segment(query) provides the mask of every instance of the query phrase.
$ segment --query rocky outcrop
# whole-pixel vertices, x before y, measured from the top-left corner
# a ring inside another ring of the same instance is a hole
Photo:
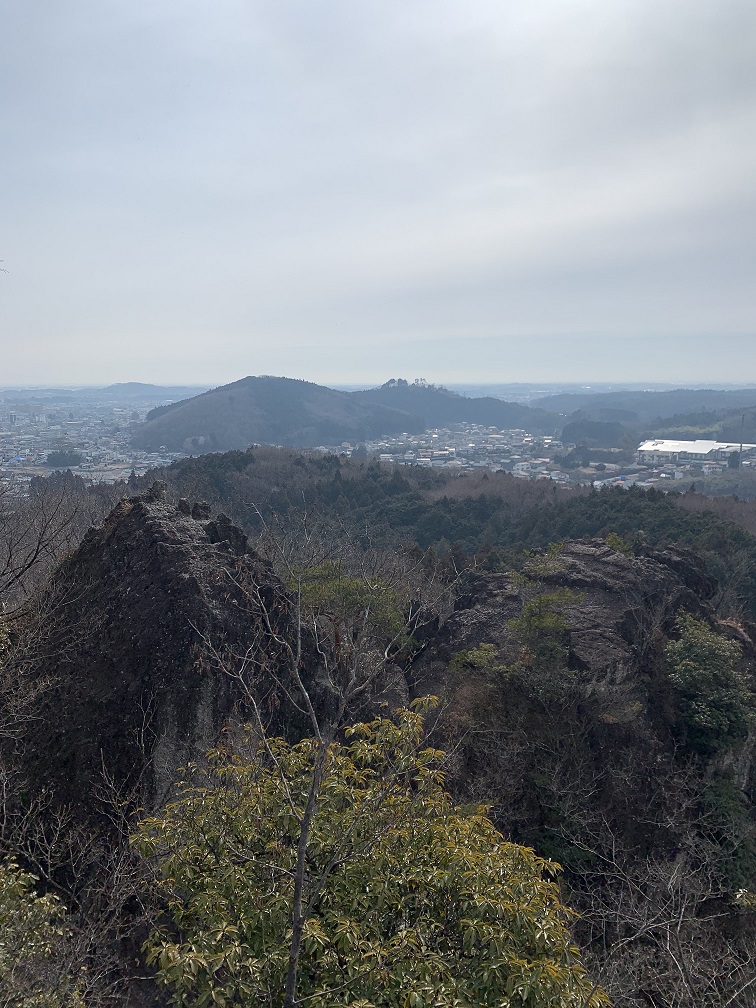
[[[388,707],[431,692],[443,698],[433,732],[448,753],[446,780],[457,801],[488,804],[500,830],[564,865],[571,901],[586,921],[578,937],[598,961],[626,948],[629,958],[616,988],[637,1004],[671,1002],[661,996],[634,998],[638,976],[656,978],[659,946],[648,945],[649,966],[638,974],[639,921],[658,920],[682,878],[704,879],[703,889],[691,888],[689,920],[725,918],[723,902],[712,912],[710,896],[751,885],[750,825],[754,773],[747,745],[707,761],[684,749],[675,733],[675,703],[664,667],[663,649],[679,612],[685,609],[743,646],[744,663],[754,665],[753,633],[746,625],[717,621],[710,603],[717,588],[695,555],[679,549],[620,551],[594,539],[533,555],[522,574],[472,574],[444,623],[430,621],[414,635],[419,646],[404,683],[383,697]],[[244,710],[246,694],[232,674],[246,658],[247,683],[274,726],[295,735],[308,729],[280,686],[283,664],[275,638],[292,634],[291,605],[285,586],[224,514],[212,517],[208,505],[183,499],[174,507],[159,484],[142,496],[123,500],[59,568],[30,636],[36,673],[45,690],[38,715],[26,733],[22,763],[32,797],[47,789],[54,803],[69,804],[100,831],[82,880],[72,882],[69,860],[56,870],[73,892],[83,892],[108,839],[114,800],[135,791],[140,806],[157,805],[167,794],[179,766],[202,755]],[[127,1004],[152,1007],[165,1003],[139,961],[145,925],[128,888],[101,939]],[[328,710],[328,683],[306,639],[303,670],[319,710]],[[699,943],[699,951],[722,940],[716,924]],[[639,898],[648,890],[649,917],[635,917]],[[42,811],[54,836],[60,821]],[[370,716],[371,696],[356,716]],[[112,848],[124,840],[116,828]],[[95,927],[107,918],[97,910]]]
[[[50,684],[42,707],[25,738],[24,763],[33,788],[45,787],[58,800],[89,811],[96,808],[104,780],[112,781],[121,792],[139,788],[142,801],[159,801],[173,780],[178,766],[201,755],[216,742],[223,726],[245,700],[236,680],[218,667],[217,657],[226,655],[230,668],[240,655],[270,663],[271,646],[260,618],[260,600],[274,620],[287,621],[287,594],[267,563],[248,547],[246,536],[223,515],[209,521],[206,507],[168,504],[163,486],[156,485],[144,495],[121,501],[102,525],[91,529],[76,552],[59,568],[48,594],[48,615],[36,633],[45,643],[36,665],[37,674]],[[272,682],[256,684],[262,698],[271,692]],[[248,670],[261,663],[247,660]]]
[[[455,753],[455,768],[448,781],[459,796],[494,801],[500,827],[518,837],[543,848],[568,791],[576,786],[593,795],[597,810],[636,842],[633,832],[651,795],[660,791],[663,775],[670,777],[688,757],[681,745],[680,709],[666,671],[664,649],[679,613],[685,610],[742,646],[744,670],[756,668],[756,654],[748,628],[717,620],[710,602],[718,588],[694,553],[672,548],[659,551],[643,548],[633,555],[617,551],[601,540],[570,542],[557,550],[533,556],[522,574],[482,573],[471,576],[449,619],[429,637],[411,667],[411,694],[442,696],[437,742]],[[735,783],[747,794],[754,788],[754,763],[747,742],[712,764],[711,773],[725,773],[736,760]],[[529,642],[522,615],[527,612],[535,621],[542,621]],[[622,784],[630,765],[632,787]],[[535,652],[544,646],[546,657]]]
[[[709,602],[716,590],[716,584],[706,572],[700,559],[690,551],[672,548],[662,551],[644,550],[640,556],[616,551],[602,540],[568,543],[556,553],[534,558],[525,569],[526,581],[510,574],[479,574],[472,577],[456,601],[455,611],[412,668],[414,694],[442,689],[450,662],[456,653],[493,643],[503,658],[513,659],[518,647],[508,624],[520,614],[524,600],[539,592],[567,589],[570,595],[558,606],[565,623],[569,665],[580,671],[585,680],[599,683],[621,674],[640,683],[639,676],[648,670],[648,655],[663,633],[669,630],[680,608],[700,617],[710,618]]]

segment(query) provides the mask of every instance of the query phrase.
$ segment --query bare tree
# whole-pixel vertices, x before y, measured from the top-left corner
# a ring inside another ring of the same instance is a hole
[[[403,673],[417,642],[412,636],[450,604],[452,585],[436,576],[423,557],[412,559],[401,553],[377,549],[366,534],[360,540],[346,527],[316,528],[305,518],[295,526],[269,526],[257,512],[264,531],[257,546],[281,579],[281,589],[273,592],[229,567],[225,575],[247,600],[250,620],[259,628],[256,641],[242,654],[220,651],[203,637],[208,659],[237,682],[252,712],[254,732],[271,760],[275,760],[266,729],[270,696],[277,696],[301,716],[303,729],[315,739],[316,750],[304,807],[290,806],[298,825],[296,865],[293,880],[290,948],[284,1002],[285,1008],[297,1006],[298,973],[305,920],[324,882],[307,887],[307,868],[311,830],[325,776],[329,749],[348,719],[382,706],[391,709],[407,702],[407,685]]]
[[[40,992],[41,1004],[86,1004],[92,1008],[121,1003],[125,981],[123,951],[130,943],[136,955],[145,921],[141,910],[143,865],[128,847],[130,824],[123,819],[129,801],[111,790],[101,796],[103,813],[121,821],[107,840],[102,831],[77,819],[69,810],[56,804],[47,792],[31,793],[18,759],[19,738],[33,734],[41,697],[55,684],[39,671],[40,661],[51,646],[47,631],[58,608],[75,607],[78,588],[62,590],[49,581],[51,573],[80,542],[90,525],[100,520],[112,502],[113,490],[92,494],[78,480],[63,478],[37,481],[19,498],[5,485],[0,492],[0,857],[22,865],[35,881],[35,888],[60,900],[50,955],[33,960],[29,982]],[[69,642],[56,641],[55,652],[73,644],[75,634],[97,632],[91,625],[76,627]],[[144,974],[141,967],[131,973]]]
[[[49,573],[52,566],[80,539],[83,521],[88,524],[91,512],[87,506],[88,498],[66,483],[60,483],[56,486],[46,483],[31,487],[26,495],[20,499],[13,498],[7,486],[0,491],[0,597],[6,617],[19,609]]]
[[[90,1008],[105,1008],[123,1003],[124,993],[154,979],[141,963],[138,953],[149,916],[146,900],[146,867],[130,848],[129,838],[135,823],[132,803],[105,778],[98,800],[113,829],[107,837],[99,825],[80,821],[68,809],[55,803],[50,795],[42,792],[27,803],[20,802],[15,788],[4,803],[0,831],[0,857],[9,857],[24,865],[43,892],[54,895],[62,911],[61,926],[50,957],[43,962],[35,983],[50,995],[50,1004],[69,1004],[62,995],[70,990],[82,999],[72,1001]]]
[[[596,780],[586,767],[573,759],[554,765],[552,797],[561,822],[559,829],[564,845],[580,863],[580,870],[571,875],[571,900],[582,916],[578,934],[591,972],[618,1004],[656,1008],[744,1008],[752,1004],[756,985],[756,952],[753,915],[722,873],[722,860],[742,846],[745,837],[735,828],[723,834],[721,820],[702,802],[702,782],[694,765],[655,769],[659,779],[642,821],[636,820],[634,840],[622,825],[612,821],[598,798],[599,788],[622,788],[622,779],[637,779],[645,770],[639,759],[607,768],[605,780]]]

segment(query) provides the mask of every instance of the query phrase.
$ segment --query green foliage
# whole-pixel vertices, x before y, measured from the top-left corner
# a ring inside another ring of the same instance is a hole
[[[381,719],[347,729],[345,742],[330,746],[308,843],[305,888],[305,924],[297,1002],[317,1008],[480,1008],[507,1005],[513,1008],[588,1007],[606,1004],[605,995],[588,980],[568,931],[569,917],[551,877],[557,867],[538,858],[531,850],[504,841],[481,808],[466,814],[455,808],[443,788],[439,751],[420,748],[424,720],[417,711],[403,710],[394,722]],[[176,1005],[282,1004],[291,930],[293,879],[303,811],[320,749],[313,739],[291,747],[281,740],[249,740],[241,756],[222,749],[211,753],[206,778],[182,784],[178,798],[160,816],[143,821],[134,845],[155,863],[167,908],[167,924],[153,931],[145,947],[163,982],[172,987]]]
[[[729,776],[717,776],[706,783],[702,793],[703,820],[707,824],[709,836],[713,844],[711,859],[716,865],[728,888],[733,889],[752,883],[756,875],[756,827],[753,821],[752,810],[742,791],[737,788]]]
[[[507,627],[522,646],[520,665],[525,666],[531,672],[559,677],[563,681],[572,677],[565,665],[569,652],[565,639],[567,626],[563,611],[567,605],[577,603],[579,595],[565,587],[546,592],[534,587],[530,596],[525,598],[519,615],[508,622]],[[528,579],[519,578],[526,592],[529,588]]]
[[[350,575],[341,563],[327,561],[297,573],[297,585],[290,584],[291,588],[298,588],[302,604],[306,607],[330,614],[333,621],[352,626],[358,624],[362,626],[369,625],[372,630],[390,641],[400,636],[405,626],[402,598],[396,588],[379,579]]]
[[[512,580],[522,595],[520,614],[507,622],[507,629],[519,646],[518,658],[508,665],[503,663],[497,646],[492,643],[481,643],[478,647],[459,652],[452,657],[449,666],[451,689],[456,690],[464,680],[476,679],[474,690],[490,704],[497,706],[501,702],[500,687],[507,683],[516,684],[524,695],[538,698],[542,703],[563,702],[574,693],[575,673],[568,667],[567,624],[564,614],[565,607],[579,602],[579,594],[567,588],[545,589],[527,574],[543,577],[558,572],[563,566],[563,545],[553,543],[542,553],[526,553],[524,565],[529,574],[511,573]]]
[[[453,685],[467,670],[481,671],[506,676],[508,671],[506,666],[499,663],[499,649],[494,643],[481,643],[478,647],[458,652],[452,656],[449,666],[450,679]]]
[[[735,894],[733,901],[734,906],[739,910],[743,912],[752,912],[756,911],[756,893],[745,889],[740,889]]]
[[[84,457],[80,452],[70,449],[63,449],[61,450],[55,450],[48,453],[45,465],[54,468],[65,468],[79,465],[84,461]]]
[[[84,1004],[75,981],[60,975],[56,962],[56,956],[68,933],[64,920],[65,908],[53,895],[39,896],[34,893],[34,877],[25,872],[13,861],[7,860],[0,865],[0,1003],[6,1008],[83,1008]]]
[[[573,444],[599,448],[616,447],[623,447],[626,430],[622,424],[616,421],[600,421],[581,418],[570,421],[564,427],[561,434],[562,441],[566,444]]]
[[[616,552],[626,555],[632,555],[632,547],[623,537],[614,532],[609,532],[604,538],[604,540],[608,546]]]
[[[525,552],[524,561],[524,567],[526,571],[526,575],[518,575],[519,583],[525,587],[532,586],[527,576],[541,578],[558,573],[564,570],[563,556],[564,552],[564,543],[558,542],[550,542],[545,550],[529,550]]]
[[[741,655],[740,645],[715,632],[686,612],[676,620],[678,638],[667,643],[665,654],[669,668],[669,679],[677,693],[688,744],[693,750],[704,755],[711,755],[724,750],[745,737],[754,715],[754,700],[747,677],[736,668]]]

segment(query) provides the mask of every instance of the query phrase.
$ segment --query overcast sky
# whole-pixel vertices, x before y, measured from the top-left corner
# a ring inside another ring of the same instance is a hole
[[[330,383],[423,377],[433,381],[756,381],[756,2],[750,0],[99,0],[3,0],[0,26],[0,257],[7,272],[0,274],[1,384],[127,381],[222,383],[250,374],[278,374]]]

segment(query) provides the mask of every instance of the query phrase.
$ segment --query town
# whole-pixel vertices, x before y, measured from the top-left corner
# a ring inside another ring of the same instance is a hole
[[[674,481],[721,474],[734,467],[756,465],[756,445],[724,443],[709,441],[645,441],[633,452],[620,448],[591,449],[564,443],[554,437],[535,435],[522,430],[506,430],[464,423],[418,435],[403,434],[398,437],[368,442],[361,446],[341,445],[341,452],[352,455],[365,455],[387,462],[457,470],[461,473],[476,469],[511,472],[514,477],[532,479],[547,478],[561,485],[590,484],[598,488],[611,485],[618,486],[663,487],[673,485]]]
[[[407,433],[356,444],[320,445],[316,451],[350,457],[375,459],[380,462],[442,469],[463,475],[475,470],[504,471],[523,479],[549,479],[558,485],[671,487],[678,481],[719,475],[734,467],[756,466],[756,445],[697,441],[648,440],[632,448],[596,448],[564,443],[556,437],[465,422],[416,434]],[[188,456],[182,452],[145,452],[132,447],[132,436],[151,408],[171,401],[148,386],[123,386],[100,389],[66,390],[8,390],[0,392],[0,479],[4,491],[12,496],[22,494],[33,477],[47,476],[56,470],[69,470],[89,484],[120,482]],[[195,389],[178,389],[177,397]]]
[[[141,452],[131,447],[131,434],[155,403],[151,398],[136,398],[107,390],[35,390],[9,390],[0,392],[0,479],[4,492],[14,497],[22,494],[33,477],[48,476],[55,470],[70,470],[84,479],[86,483],[113,483],[128,479],[132,473],[140,475],[152,468],[169,464],[183,455]]]

